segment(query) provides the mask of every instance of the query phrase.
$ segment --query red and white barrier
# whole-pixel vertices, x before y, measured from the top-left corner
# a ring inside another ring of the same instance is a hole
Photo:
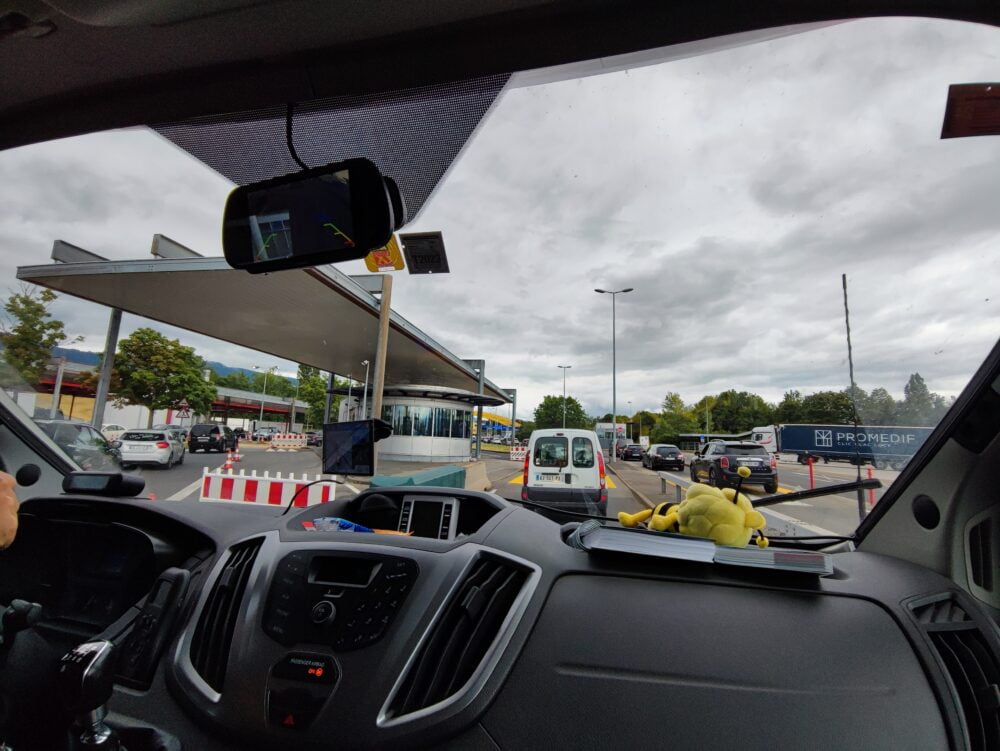
[[[527,452],[527,446],[521,446],[519,447],[511,447],[510,452],[510,459],[514,461],[522,461],[526,458]]]
[[[267,451],[284,451],[297,450],[302,448],[306,448],[306,436],[302,434],[287,433],[289,434],[276,434],[271,438],[270,445]]]
[[[268,471],[259,476],[255,470],[248,474],[242,469],[237,475],[232,471],[210,471],[204,468],[199,501],[253,503],[261,505],[286,506],[291,500],[292,496],[308,483],[325,479],[321,476],[295,478],[294,474],[282,478],[280,471],[272,477]],[[335,498],[336,485],[331,478],[301,491],[293,504],[297,507],[302,507],[330,502]]]

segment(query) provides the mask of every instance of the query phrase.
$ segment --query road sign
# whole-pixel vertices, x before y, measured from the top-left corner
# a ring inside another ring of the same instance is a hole
[[[182,399],[176,406],[176,416],[179,418],[185,418],[190,417],[190,406],[186,399]]]
[[[394,234],[384,247],[371,251],[365,258],[365,262],[367,269],[371,272],[376,272],[380,270],[391,268],[397,270],[402,270],[404,267],[404,261]]]

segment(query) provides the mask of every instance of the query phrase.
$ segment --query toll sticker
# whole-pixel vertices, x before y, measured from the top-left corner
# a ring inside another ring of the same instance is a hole
[[[977,83],[973,84],[952,84],[949,88],[941,136],[941,139],[978,136],[1000,135],[1000,83]]]

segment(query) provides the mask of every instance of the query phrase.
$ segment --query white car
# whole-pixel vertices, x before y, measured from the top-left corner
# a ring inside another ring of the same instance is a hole
[[[117,424],[102,425],[101,432],[106,439],[110,442],[119,440],[121,436],[127,429],[123,425]]]
[[[603,516],[607,509],[606,467],[597,434],[593,430],[571,429],[540,429],[532,432],[524,464],[521,500],[538,502],[575,512],[594,513]]]
[[[187,450],[174,431],[150,430],[130,430],[123,433],[116,446],[118,448],[123,466],[144,464],[168,467],[182,463]]]

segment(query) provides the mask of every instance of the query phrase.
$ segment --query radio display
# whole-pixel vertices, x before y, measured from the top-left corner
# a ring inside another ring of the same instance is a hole
[[[444,506],[440,500],[431,501],[418,500],[414,502],[409,525],[409,529],[416,537],[437,538],[440,532],[442,515]]]
[[[318,584],[360,587],[366,587],[372,580],[376,574],[381,564],[377,561],[372,560],[337,556],[322,556],[318,555],[313,557],[310,565],[309,582]]]

